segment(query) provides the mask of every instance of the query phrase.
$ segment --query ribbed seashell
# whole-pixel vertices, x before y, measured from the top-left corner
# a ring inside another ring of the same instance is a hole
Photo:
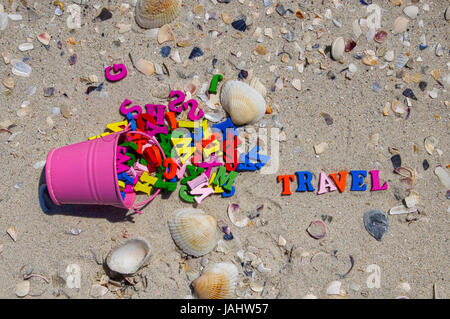
[[[138,25],[143,28],[148,29],[159,28],[164,25],[169,23],[175,19],[179,12],[181,7],[181,0],[138,0],[136,5],[136,9],[135,18]]]
[[[205,255],[214,249],[217,244],[217,241],[219,237],[219,231],[217,225],[217,221],[215,217],[205,214],[201,209],[185,208],[175,212],[168,222],[170,232],[175,243],[181,250],[189,255],[197,257]]]
[[[343,38],[342,37],[338,37],[333,43],[332,45],[331,52],[332,58],[335,60],[342,60],[345,48],[345,42]]]
[[[393,32],[394,34],[398,34],[402,33],[407,30],[408,25],[409,23],[409,19],[403,16],[401,16],[395,19],[393,26]]]
[[[238,275],[238,269],[233,263],[219,263],[213,265],[205,272],[193,282],[194,291],[197,297],[201,299],[229,299],[233,297]]]
[[[255,89],[243,82],[235,80],[230,80],[223,85],[221,91],[221,104],[230,116],[235,125],[241,125],[258,122],[264,115],[266,110],[266,103],[262,95]]]
[[[151,255],[151,245],[144,237],[134,237],[126,239],[122,242],[109,253],[106,259],[106,264],[111,271],[124,275],[133,275],[143,266],[147,263]]]
[[[259,78],[254,77],[250,82],[250,86],[257,90],[263,97],[265,97],[267,93],[267,89],[266,88],[261,82],[259,79]]]

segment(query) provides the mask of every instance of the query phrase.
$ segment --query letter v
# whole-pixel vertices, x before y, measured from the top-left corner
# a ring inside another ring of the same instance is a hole
[[[348,173],[348,171],[342,171],[337,174],[337,173],[330,174],[330,176],[337,187],[341,193],[345,191],[346,182],[346,178]],[[340,177],[338,180],[337,175],[341,176]]]

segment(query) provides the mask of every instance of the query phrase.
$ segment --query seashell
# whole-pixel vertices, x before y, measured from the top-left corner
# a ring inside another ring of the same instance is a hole
[[[242,20],[237,20],[232,22],[231,24],[233,28],[239,31],[244,32],[247,28],[246,22],[245,21],[241,19]]]
[[[172,59],[175,63],[178,63],[176,64],[182,63],[182,61],[178,50],[174,50],[169,56],[171,60]]]
[[[167,24],[160,28],[158,32],[157,39],[158,43],[161,44],[169,41],[173,41],[174,39],[174,35],[171,27]]]
[[[104,296],[108,291],[108,288],[105,287],[99,284],[95,284],[91,286],[90,292],[90,296],[94,298],[100,298]]]
[[[18,61],[13,63],[12,73],[15,75],[23,77],[29,77],[31,73],[32,70],[30,66],[21,61]]]
[[[362,32],[361,27],[360,27],[358,19],[354,20],[354,21],[352,25],[352,30],[355,37],[355,39],[357,39],[361,36]]]
[[[382,30],[380,31],[379,31],[375,34],[374,39],[375,41],[379,43],[383,43],[386,40],[388,33]]]
[[[342,37],[338,37],[332,44],[331,55],[334,60],[341,60],[343,59],[343,55],[345,48],[345,42],[343,38]]]
[[[403,205],[399,205],[401,206],[392,207],[389,211],[389,215],[396,215],[413,213],[417,211],[417,208],[413,207],[412,208],[408,208]]]
[[[230,23],[231,25],[232,20],[231,15],[230,15],[227,13],[222,13],[222,19],[224,23],[229,25]]]
[[[445,9],[444,16],[444,17],[446,21],[450,21],[450,7],[448,7]]]
[[[230,116],[235,125],[241,125],[258,122],[264,115],[266,110],[266,103],[262,95],[256,90],[247,84],[243,82],[235,80],[230,80],[223,85],[221,91],[221,104]]]
[[[254,53],[256,55],[265,55],[267,52],[265,47],[261,45],[258,45],[255,50]]]
[[[301,80],[299,79],[293,79],[291,83],[294,88],[299,91],[300,91],[302,86],[301,85]]]
[[[45,45],[49,45],[51,37],[47,32],[42,33],[37,36],[38,41]]]
[[[205,272],[193,282],[193,288],[196,296],[201,299],[229,299],[233,297],[238,275],[238,269],[233,263],[218,263],[213,265]]]
[[[388,50],[390,51],[387,51],[383,57],[386,60],[384,61],[390,62],[394,60],[395,54],[393,50]]]
[[[318,155],[322,153],[328,148],[328,144],[325,142],[323,142],[317,145],[314,145],[314,149],[316,154]]]
[[[332,281],[327,288],[327,292],[326,290],[327,295],[339,295],[341,291],[341,282],[339,281]]]
[[[345,47],[344,51],[346,52],[350,52],[351,51],[355,48],[357,43],[354,41],[350,39],[345,42]]]
[[[18,49],[23,52],[26,51],[32,50],[34,47],[32,43],[23,43],[18,46]]]
[[[438,43],[436,47],[435,52],[436,56],[441,57],[439,56],[443,56],[444,52],[444,49],[440,43]]]
[[[142,73],[146,75],[151,75],[155,73],[155,68],[152,62],[151,62],[147,60],[141,59],[137,61],[135,65],[137,70]]]
[[[366,65],[373,66],[377,64],[378,58],[375,56],[370,55],[368,56],[363,57],[361,61]]]
[[[11,238],[15,243],[17,240],[17,232],[15,227],[13,226],[9,226],[7,230],[7,233]]]
[[[196,257],[202,256],[213,250],[217,243],[219,236],[219,232],[216,218],[206,214],[201,209],[185,208],[175,212],[168,222],[170,232],[175,243],[183,252]]]
[[[395,19],[393,26],[393,30],[392,30],[394,34],[398,34],[402,33],[406,31],[409,23],[409,19],[403,16],[401,16]]]
[[[135,18],[138,25],[143,28],[148,29],[160,28],[164,25],[169,23],[174,20],[177,16],[180,10],[181,6],[181,0],[138,0],[136,6]]]
[[[10,77],[9,77],[2,79],[2,83],[6,88],[11,89],[13,89],[15,84],[14,81],[14,79]]]
[[[406,207],[410,208],[414,208],[418,203],[419,201],[419,197],[417,193],[412,193],[404,199],[405,201]]]
[[[242,219],[238,221],[236,217],[236,216],[240,209],[238,204],[231,203],[228,208],[228,216],[230,220],[233,224],[234,225],[241,228],[244,227],[245,227],[250,223],[250,219],[247,216]]]
[[[376,240],[380,241],[388,229],[388,222],[387,215],[383,211],[377,210],[370,210],[364,214],[363,220],[366,229]]]
[[[391,107],[394,112],[398,114],[405,114],[407,110],[406,106],[401,102],[397,100],[393,100],[392,105]]]
[[[411,19],[416,19],[419,11],[419,8],[417,6],[411,5],[406,7],[403,10],[404,14],[410,18]]]
[[[450,189],[450,176],[446,170],[441,166],[437,166],[434,171],[435,175],[438,176],[439,179],[441,183],[445,188]]]
[[[434,136],[430,136],[426,138],[425,137],[424,143],[426,151],[427,151],[431,156],[433,152],[438,143],[438,141]]]
[[[189,59],[193,59],[204,55],[204,52],[198,47],[194,47],[189,56]]]
[[[149,242],[144,237],[136,237],[132,238],[129,238],[121,242],[116,248],[112,249],[106,258],[106,264],[111,271],[124,275],[133,275],[143,266],[147,263],[150,258],[152,248]]]
[[[396,69],[401,69],[408,63],[409,59],[406,55],[400,54],[397,57],[397,59],[395,65]]]
[[[30,291],[31,286],[30,281],[22,281],[16,285],[15,292],[15,293],[18,297],[22,298],[28,295]]]
[[[254,77],[250,82],[250,86],[254,88],[256,90],[264,97],[266,97],[267,91],[266,87],[262,84],[258,78]]]

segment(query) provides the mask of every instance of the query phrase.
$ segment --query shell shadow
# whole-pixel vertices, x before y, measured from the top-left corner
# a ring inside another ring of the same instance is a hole
[[[48,215],[58,215],[73,216],[91,218],[99,218],[106,219],[110,222],[114,223],[127,221],[134,222],[132,215],[134,214],[127,215],[128,210],[119,208],[113,206],[91,205],[83,205],[75,204],[58,206],[54,204],[49,195],[46,187],[45,166],[41,172],[37,192],[41,210]]]

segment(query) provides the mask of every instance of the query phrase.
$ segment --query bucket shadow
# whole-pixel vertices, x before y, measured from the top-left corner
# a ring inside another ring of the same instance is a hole
[[[49,195],[46,187],[45,166],[41,172],[38,187],[38,197],[41,209],[46,215],[60,215],[93,218],[99,218],[106,219],[110,222],[114,223],[127,221],[129,222],[133,222],[133,214],[127,215],[128,210],[112,206],[92,205],[81,205],[77,204],[71,205],[64,205],[58,206],[54,204]]]

